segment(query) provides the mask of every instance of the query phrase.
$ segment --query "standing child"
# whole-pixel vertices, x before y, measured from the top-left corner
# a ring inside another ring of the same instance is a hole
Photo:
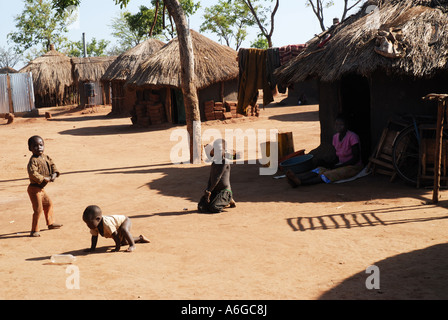
[[[92,236],[91,239],[91,248],[86,250],[90,252],[95,251],[99,234],[106,238],[113,238],[115,242],[115,248],[112,252],[118,252],[122,245],[128,244],[129,246],[126,252],[131,252],[135,250],[135,243],[148,243],[150,242],[145,236],[141,235],[139,237],[133,238],[130,232],[131,226],[131,221],[126,215],[119,215],[103,216],[100,208],[94,204],[86,208],[83,214],[83,220],[89,228]]]
[[[33,237],[40,237],[38,225],[40,216],[44,213],[47,225],[49,229],[56,229],[61,227],[63,225],[54,223],[53,203],[43,188],[50,182],[54,182],[55,180],[60,174],[51,158],[47,155],[44,155],[44,140],[39,136],[33,136],[28,139],[28,147],[32,154],[27,167],[30,183],[27,190],[33,207],[33,213],[32,226],[30,236]]]

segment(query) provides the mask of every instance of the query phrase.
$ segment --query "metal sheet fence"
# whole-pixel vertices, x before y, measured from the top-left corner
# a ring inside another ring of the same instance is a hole
[[[12,112],[16,113],[23,112],[27,112],[35,109],[33,84],[31,73],[17,73],[11,74],[0,75],[0,113],[7,113],[11,112],[10,107],[11,99],[12,101]],[[7,85],[9,80],[9,86]]]

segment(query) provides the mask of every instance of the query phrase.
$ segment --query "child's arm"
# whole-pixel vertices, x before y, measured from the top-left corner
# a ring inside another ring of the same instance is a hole
[[[48,156],[47,155],[47,159],[50,169],[50,181],[53,182],[54,182],[56,178],[60,176],[60,173],[52,159]]]
[[[93,252],[95,251],[98,239],[98,236],[93,236],[92,234],[91,241],[91,247],[90,249],[86,249],[87,252]]]

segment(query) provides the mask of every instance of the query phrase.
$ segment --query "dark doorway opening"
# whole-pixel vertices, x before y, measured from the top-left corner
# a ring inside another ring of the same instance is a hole
[[[372,145],[371,140],[371,131],[370,88],[369,82],[367,78],[355,74],[351,74],[343,77],[341,81],[340,93],[342,112],[347,119],[349,129],[359,135],[361,142],[362,159],[364,164],[368,163],[369,156],[371,155],[371,149]]]

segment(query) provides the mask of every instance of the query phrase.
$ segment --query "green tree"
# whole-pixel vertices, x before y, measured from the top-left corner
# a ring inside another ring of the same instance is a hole
[[[162,34],[163,30],[163,23],[161,15],[157,15],[157,18],[155,18],[156,14],[156,9],[151,9],[145,6],[140,6],[139,10],[136,14],[132,14],[128,12],[124,13],[124,17],[129,28],[129,30],[137,35],[139,39],[146,39],[150,37]],[[155,19],[157,19],[155,23],[154,22]]]
[[[68,31],[67,26],[69,14],[65,13],[59,16],[53,8],[50,0],[24,0],[26,6],[20,15],[15,16],[16,27],[17,31],[12,32],[8,34],[8,38],[16,44],[15,49],[16,52],[22,54],[29,49],[34,48],[36,52],[44,52],[49,50],[50,44],[54,44],[56,49],[60,48],[67,39],[65,35]]]
[[[92,40],[86,44],[86,50],[87,56],[106,56],[106,49],[110,42],[106,40],[102,39],[97,41],[96,38],[92,38]],[[63,51],[69,56],[74,57],[83,57],[83,41],[73,41],[68,43],[67,43],[66,47]]]
[[[200,28],[200,32],[210,31],[218,36],[220,41],[224,40],[227,46],[231,46],[233,40],[235,43],[235,49],[237,50],[245,39],[247,35],[247,27],[255,25],[255,21],[252,16],[249,9],[242,0],[219,0],[218,4],[205,8],[205,12],[203,17],[204,21]]]
[[[250,46],[251,48],[264,49],[268,49],[269,47],[269,45],[267,39],[262,35],[258,35],[255,41],[251,42]]]

